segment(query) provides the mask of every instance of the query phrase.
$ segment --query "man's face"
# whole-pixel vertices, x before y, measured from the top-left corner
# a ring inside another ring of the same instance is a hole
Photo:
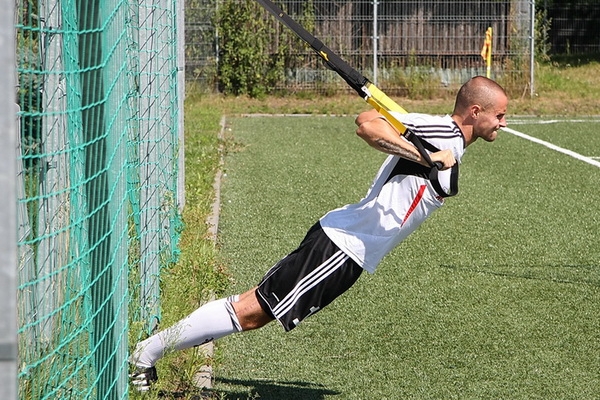
[[[479,137],[488,142],[492,142],[496,139],[499,129],[507,126],[506,119],[505,120],[508,104],[508,100],[506,96],[502,94],[498,94],[496,100],[492,106],[487,107],[487,109],[480,108],[473,128],[474,137]]]

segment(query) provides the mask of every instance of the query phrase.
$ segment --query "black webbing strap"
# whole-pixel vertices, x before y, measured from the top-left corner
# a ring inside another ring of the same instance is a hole
[[[450,182],[450,187],[448,192],[445,191],[440,184],[438,175],[443,166],[442,162],[433,162],[431,159],[427,150],[434,152],[440,151],[438,148],[415,134],[412,131],[408,130],[404,133],[404,137],[410,141],[416,148],[431,168],[429,175],[429,179],[436,192],[442,197],[450,197],[456,195],[458,192],[459,165],[457,161],[451,169]]]

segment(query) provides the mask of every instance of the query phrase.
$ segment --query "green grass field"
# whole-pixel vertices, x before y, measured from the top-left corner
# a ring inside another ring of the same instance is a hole
[[[275,323],[261,330],[232,336],[217,342],[214,392],[222,399],[597,399],[600,392],[600,215],[597,208],[600,168],[503,132],[495,143],[477,142],[468,149],[461,168],[460,192],[385,260],[374,275],[365,274],[347,294],[288,334]],[[231,148],[225,160],[219,239],[220,256],[233,281],[229,292],[240,292],[257,283],[267,269],[298,244],[311,224],[330,209],[362,198],[384,156],[367,146],[354,133],[353,117],[312,117],[229,118]],[[533,118],[512,128],[590,157],[600,157],[600,124],[596,121],[541,124]]]

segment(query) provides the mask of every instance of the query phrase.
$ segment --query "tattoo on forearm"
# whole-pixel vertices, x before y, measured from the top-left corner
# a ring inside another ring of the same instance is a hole
[[[394,143],[392,143],[384,139],[377,139],[376,144],[383,150],[387,152],[404,158],[413,161],[418,162],[419,158],[418,156],[402,147]]]

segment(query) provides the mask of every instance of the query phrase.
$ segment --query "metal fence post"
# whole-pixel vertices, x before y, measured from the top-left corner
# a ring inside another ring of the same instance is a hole
[[[184,102],[186,89],[185,84],[185,0],[177,0],[176,13],[177,49],[177,65],[178,69],[177,78],[178,123],[177,125],[179,138],[178,145],[178,174],[177,195],[179,212],[182,212],[185,205],[185,151],[184,146],[185,142],[184,119]]]
[[[16,152],[17,144],[15,86],[16,79],[15,72],[15,31],[14,26],[15,2],[7,2],[0,12],[0,77],[0,89],[5,95],[0,97],[0,119],[4,132],[0,136],[0,156],[4,162],[0,163],[0,186],[4,192],[0,199],[0,316],[0,381],[0,399],[17,399],[17,358],[16,275],[17,258],[16,239]]]
[[[378,33],[378,0],[373,0],[373,78],[373,82],[376,86],[378,83],[377,77],[378,65],[377,63],[378,59],[378,38],[379,40]]]
[[[535,0],[531,0],[530,3],[530,96],[533,97],[535,93],[535,84],[534,75],[535,67],[534,69],[535,61],[535,18],[536,20],[535,13]]]
[[[41,52],[46,71],[42,90],[43,102],[43,110],[47,113],[42,119],[42,138],[39,144],[45,154],[40,182],[40,198],[38,214],[38,237],[45,237],[40,243],[37,250],[38,267],[35,300],[35,307],[40,316],[48,317],[40,327],[36,340],[43,343],[51,343],[58,322],[58,317],[52,316],[64,299],[62,295],[64,288],[64,273],[57,273],[67,262],[69,210],[70,208],[68,192],[69,185],[68,178],[68,157],[64,150],[66,146],[66,138],[64,134],[66,126],[66,101],[63,74],[64,69],[62,56],[63,40],[61,28],[61,11],[60,4],[57,0],[40,1],[40,14],[44,31]]]

